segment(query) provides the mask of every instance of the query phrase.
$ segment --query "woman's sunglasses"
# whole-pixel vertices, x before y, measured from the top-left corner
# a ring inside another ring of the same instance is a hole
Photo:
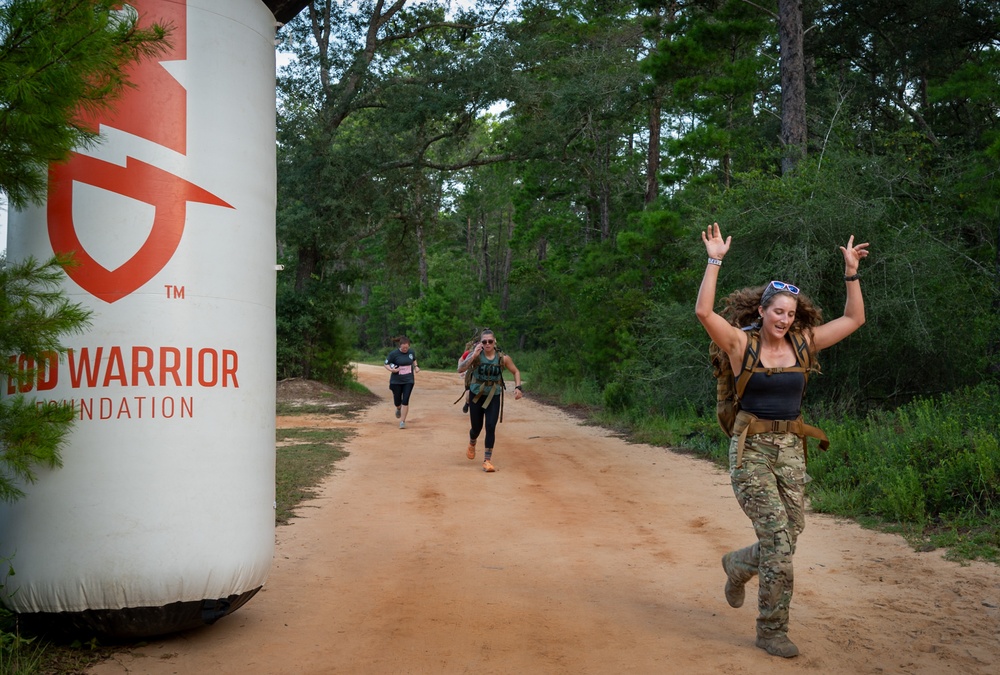
[[[798,295],[800,291],[798,287],[783,281],[772,280],[769,285],[769,286],[774,288],[777,291],[786,291],[794,295]]]
[[[489,340],[482,340],[482,344],[486,345],[489,344],[494,344],[495,342],[496,341],[491,339]]]

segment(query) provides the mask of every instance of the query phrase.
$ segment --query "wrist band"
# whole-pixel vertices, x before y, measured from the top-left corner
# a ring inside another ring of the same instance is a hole
[[[715,265],[717,266],[721,266],[722,264],[722,260],[720,259],[709,257],[707,260],[707,264]]]
[[[860,279],[860,273],[856,273],[850,276],[845,275],[844,277],[844,281],[847,282],[855,281]]]

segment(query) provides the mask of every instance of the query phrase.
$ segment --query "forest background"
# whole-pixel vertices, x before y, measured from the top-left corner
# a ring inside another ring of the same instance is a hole
[[[810,457],[813,508],[893,523],[916,540],[995,560],[1000,546],[1000,462],[997,383],[1000,376],[1000,4],[987,0],[875,0],[751,2],[747,0],[483,0],[459,3],[316,0],[278,33],[279,51],[293,57],[278,75],[278,214],[278,375],[338,382],[349,378],[351,359],[387,353],[396,335],[409,335],[424,367],[451,368],[477,330],[488,326],[524,371],[528,391],[588,407],[597,417],[641,439],[686,447],[721,460],[725,446],[714,422],[715,389],[705,335],[692,310],[707,257],[698,233],[716,220],[734,241],[720,276],[720,294],[777,278],[799,285],[833,319],[845,300],[841,246],[851,235],[872,245],[860,271],[869,322],[858,333],[820,355],[822,375],[810,379],[806,415],[828,429],[833,448]]]

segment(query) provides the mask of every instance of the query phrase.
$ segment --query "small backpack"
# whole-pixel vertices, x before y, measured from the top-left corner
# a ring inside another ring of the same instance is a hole
[[[472,400],[467,398],[470,392],[470,387],[474,371],[481,365],[477,357],[466,370],[464,374],[464,391],[453,405],[465,398]],[[502,364],[505,355],[503,351],[497,349],[497,354],[499,355],[498,368],[496,377],[500,384],[501,390],[506,390],[505,382],[503,378],[503,368]]]
[[[781,369],[770,369],[760,366],[760,336],[756,329],[744,328],[748,333],[747,347],[744,353],[740,375],[735,377],[727,354],[716,344],[712,342],[709,349],[714,375],[717,380],[717,417],[720,427],[727,438],[732,436],[736,417],[740,410],[740,400],[753,373],[779,370],[783,372],[803,372],[807,384],[811,367],[811,357],[805,337],[796,331],[789,334],[800,365]]]

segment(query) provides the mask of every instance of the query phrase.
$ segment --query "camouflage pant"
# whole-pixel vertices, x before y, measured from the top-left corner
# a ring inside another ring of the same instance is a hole
[[[731,441],[729,452],[731,482],[740,506],[753,523],[758,542],[733,553],[731,561],[733,571],[740,576],[733,580],[745,582],[759,573],[757,634],[763,638],[787,633],[789,617],[789,608],[793,592],[793,556],[798,535],[804,530],[804,485],[807,480],[803,444],[799,437],[789,434],[762,433],[747,438],[741,468],[735,468],[737,439]]]

